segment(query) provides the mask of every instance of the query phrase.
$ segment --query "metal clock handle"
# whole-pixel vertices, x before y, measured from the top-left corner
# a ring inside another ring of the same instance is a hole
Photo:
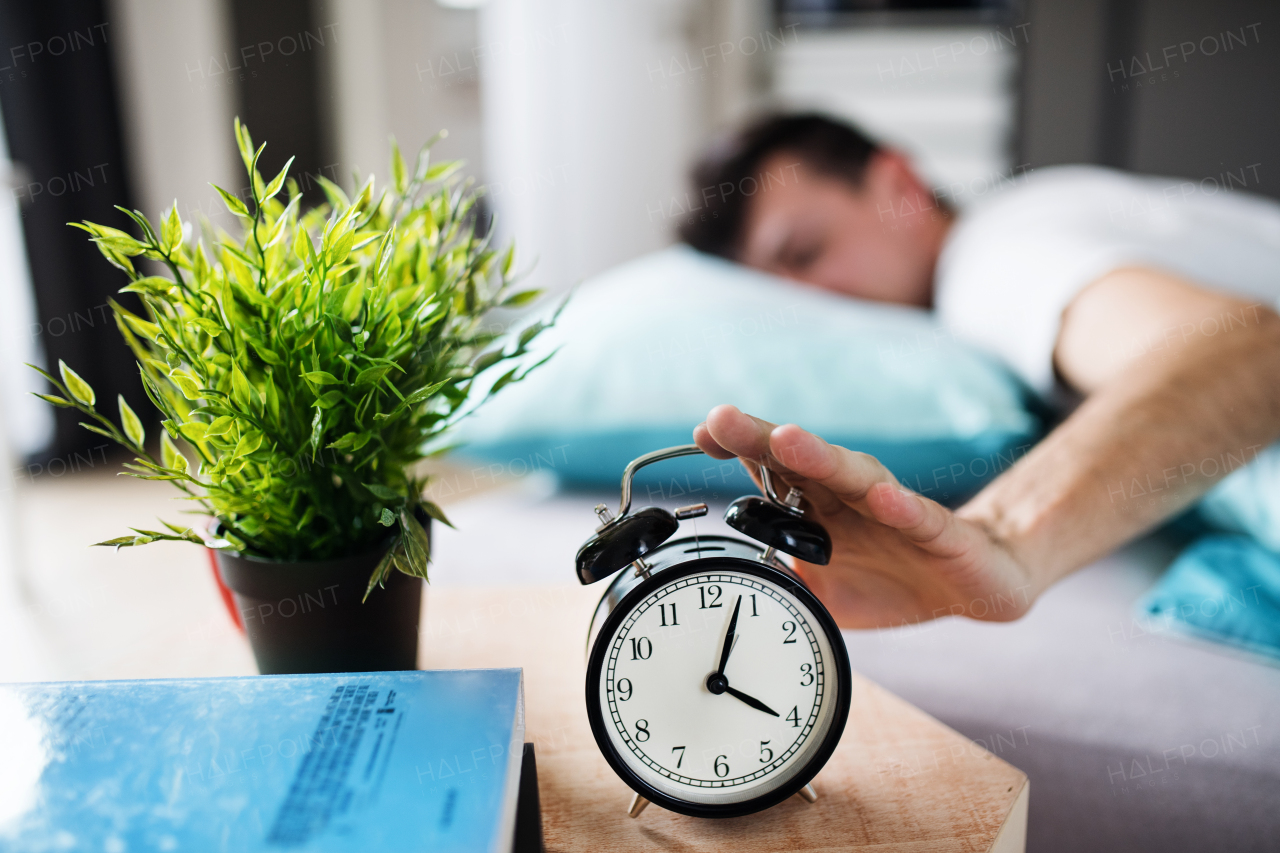
[[[704,452],[695,444],[690,444],[657,450],[638,457],[627,465],[622,476],[620,508],[617,517],[621,518],[627,514],[631,505],[632,480],[636,472],[642,468],[660,461],[690,455],[702,454]]]
[[[695,444],[670,447],[650,452],[635,459],[626,466],[621,481],[621,500],[617,517],[621,518],[629,512],[632,500],[632,482],[635,474],[642,468],[661,461],[679,457],[705,453]],[[770,470],[766,465],[757,465],[765,494],[771,502],[788,509],[796,515],[802,515],[803,511],[798,505],[802,497],[801,490],[792,487],[785,497],[779,497],[774,487]],[[602,517],[602,521],[609,520]]]
[[[757,463],[757,466],[766,496],[774,503],[785,508],[797,516],[803,516],[803,510],[798,506],[803,497],[802,490],[792,486],[784,498],[778,496],[773,485],[771,470],[767,465]]]

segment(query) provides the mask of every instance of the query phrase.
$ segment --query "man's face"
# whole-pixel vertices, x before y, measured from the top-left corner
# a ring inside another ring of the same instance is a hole
[[[750,202],[745,220],[743,247],[738,260],[747,265],[823,289],[870,300],[925,306],[931,305],[933,272],[949,220],[900,154],[878,151],[868,163],[861,187],[813,170],[785,151],[766,159],[760,171],[766,175],[783,175],[785,179],[765,182]]]

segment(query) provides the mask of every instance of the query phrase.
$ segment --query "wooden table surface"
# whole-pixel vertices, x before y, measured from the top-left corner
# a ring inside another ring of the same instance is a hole
[[[585,641],[589,618],[601,592],[594,587],[542,586],[535,587],[435,588],[428,591],[420,654],[421,668],[524,667],[528,740],[535,743],[546,846],[550,853],[659,850],[810,851],[873,849],[880,851],[1023,851],[1025,844],[1028,792],[1026,775],[855,672],[849,721],[837,750],[813,782],[820,799],[811,805],[796,797],[762,813],[722,821],[679,816],[651,804],[636,820],[626,815],[631,792],[609,768],[594,742],[584,709]]]

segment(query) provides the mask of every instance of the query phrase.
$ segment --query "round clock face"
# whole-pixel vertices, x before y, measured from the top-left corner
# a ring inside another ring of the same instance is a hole
[[[724,563],[661,573],[637,588],[607,620],[592,657],[591,673],[598,707],[591,709],[593,726],[606,732],[616,770],[620,762],[646,797],[670,806],[664,799],[706,806],[708,813],[724,812],[723,806],[753,802],[756,810],[793,793],[827,760],[843,728],[848,706],[847,658],[835,624],[808,591],[779,571]]]

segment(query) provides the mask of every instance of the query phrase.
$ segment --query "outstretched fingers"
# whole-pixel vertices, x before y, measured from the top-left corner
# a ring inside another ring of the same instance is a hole
[[[865,498],[869,489],[882,482],[897,486],[897,479],[875,457],[830,444],[821,438],[793,424],[772,428],[769,438],[771,455],[782,463],[786,468],[811,481],[821,484],[844,502],[851,505]]]
[[[706,421],[694,429],[694,440],[702,450],[714,458],[723,459],[738,457],[751,476],[760,485],[759,465],[766,465],[775,473],[775,487],[785,494],[787,487],[796,486],[802,489],[808,502],[822,511],[830,511],[840,506],[840,502],[824,489],[789,470],[784,462],[778,458],[771,447],[771,436],[778,428],[774,424],[744,413],[730,405],[721,405],[711,410]]]
[[[716,459],[726,459],[735,458],[735,454],[731,451],[725,449],[719,445],[711,435],[706,422],[702,422],[693,429],[694,442],[701,450],[709,456]]]
[[[872,487],[868,492],[866,502],[875,520],[893,528],[925,550],[937,556],[956,557],[970,550],[972,536],[969,530],[959,523],[952,512],[933,501],[894,485],[882,483]]]
[[[720,405],[710,411],[706,421],[694,429],[694,440],[704,452],[716,458],[729,458],[734,456],[753,461],[759,460],[770,454],[769,437],[775,425],[742,412],[732,405]]]
[[[887,526],[895,529],[929,553],[949,557],[964,553],[971,545],[970,538],[951,512],[937,503],[901,487],[893,474],[874,457],[833,445],[795,425],[786,425],[773,429],[770,436],[772,453],[796,474],[822,486],[842,502]]]

